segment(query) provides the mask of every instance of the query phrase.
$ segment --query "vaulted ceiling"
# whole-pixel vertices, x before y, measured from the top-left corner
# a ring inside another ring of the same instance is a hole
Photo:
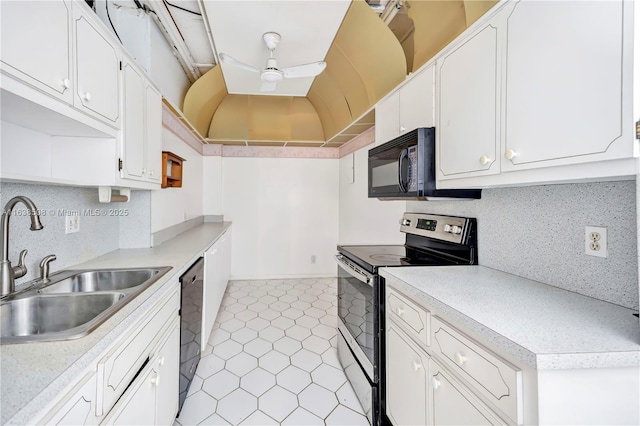
[[[415,71],[498,1],[458,0],[429,1],[417,0],[403,2],[400,11],[388,24],[363,0],[340,0],[329,2],[321,0],[289,1],[285,0],[233,1],[218,0],[199,2],[216,54],[224,53],[260,69],[270,54],[262,39],[262,33],[272,31],[281,34],[282,40],[275,52],[279,68],[323,60],[327,63],[326,69],[316,77],[288,80],[279,83],[277,91],[268,95],[259,93],[260,75],[229,64],[215,65],[194,82],[185,97],[182,113],[208,142],[239,145],[338,146],[375,124],[372,106],[403,81],[409,72]]]

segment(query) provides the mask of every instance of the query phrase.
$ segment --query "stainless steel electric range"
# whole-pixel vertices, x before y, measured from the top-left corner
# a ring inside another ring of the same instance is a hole
[[[385,422],[384,346],[384,304],[385,296],[384,279],[377,274],[379,267],[465,265],[477,265],[477,225],[475,219],[459,217],[414,213],[405,213],[400,223],[400,231],[406,233],[405,245],[346,245],[337,247],[338,277],[338,351],[339,359],[372,425],[377,426]]]

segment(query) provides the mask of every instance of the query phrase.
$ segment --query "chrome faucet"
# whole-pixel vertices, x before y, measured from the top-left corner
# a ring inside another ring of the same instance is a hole
[[[21,202],[26,206],[30,216],[31,222],[30,230],[34,231],[43,229],[40,219],[37,208],[33,202],[28,198],[23,196],[16,196],[8,201],[4,208],[1,220],[2,232],[2,259],[0,262],[0,276],[1,292],[0,297],[5,296],[15,291],[15,278],[20,278],[28,272],[23,260],[28,252],[24,249],[20,254],[19,264],[13,268],[8,258],[9,254],[9,223],[11,214],[13,209],[17,203]]]

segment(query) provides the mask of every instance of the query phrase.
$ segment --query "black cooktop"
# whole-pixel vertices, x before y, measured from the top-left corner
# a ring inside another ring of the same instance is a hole
[[[338,251],[353,261],[370,270],[382,267],[407,266],[438,266],[455,264],[455,262],[445,258],[437,256],[436,254],[404,245],[362,245],[344,246],[338,246]]]

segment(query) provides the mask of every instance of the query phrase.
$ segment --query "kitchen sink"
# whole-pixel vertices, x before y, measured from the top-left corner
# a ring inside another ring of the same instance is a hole
[[[83,292],[106,291],[118,291],[133,288],[143,284],[161,272],[163,268],[154,268],[152,269],[107,270],[81,271],[76,271],[73,275],[54,282],[42,288],[38,290],[41,293],[68,293]]]
[[[0,344],[76,339],[86,335],[103,323],[172,268],[170,267],[156,267],[152,268],[108,269],[83,271],[77,270],[62,271],[51,275],[48,283],[38,279],[29,283],[27,289],[4,298],[0,304]]]
[[[68,294],[48,295],[33,295],[11,300],[0,305],[0,326],[3,343],[5,339],[11,340],[29,338],[29,340],[50,340],[42,337],[61,337],[65,339],[87,334],[94,324],[90,324],[91,321],[99,320],[100,316],[123,299],[126,295],[116,292],[106,292],[104,293]]]

